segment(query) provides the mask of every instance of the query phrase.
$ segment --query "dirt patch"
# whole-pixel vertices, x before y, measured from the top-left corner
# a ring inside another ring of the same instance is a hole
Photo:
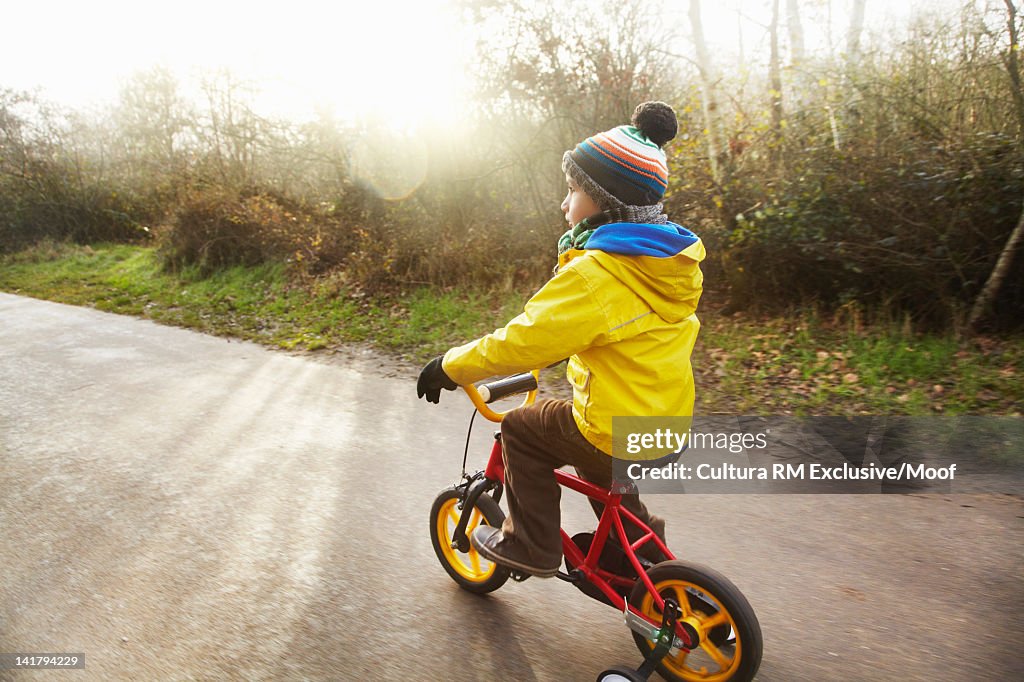
[[[351,343],[314,351],[284,351],[291,355],[329,365],[342,366],[375,376],[391,378],[406,378],[415,381],[420,369],[418,365],[396,353],[386,353],[369,344]]]

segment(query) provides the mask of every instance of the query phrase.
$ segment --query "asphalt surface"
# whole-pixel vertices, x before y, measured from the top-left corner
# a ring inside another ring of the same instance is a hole
[[[86,653],[85,671],[0,671],[0,679],[62,679],[557,680],[593,680],[606,665],[640,660],[619,614],[559,581],[532,579],[481,598],[459,590],[438,565],[429,541],[428,512],[435,494],[457,479],[470,408],[464,396],[445,394],[439,407],[416,401],[412,374],[372,355],[350,354],[340,359],[299,357],[130,318],[0,294],[0,652]],[[668,520],[668,540],[679,556],[720,570],[745,593],[759,618],[766,645],[759,680],[1024,680],[1024,505],[1018,497],[997,494],[929,495],[658,495],[647,503]],[[563,522],[575,531],[595,525],[580,499],[563,499]],[[477,426],[470,462],[483,465],[491,428]]]

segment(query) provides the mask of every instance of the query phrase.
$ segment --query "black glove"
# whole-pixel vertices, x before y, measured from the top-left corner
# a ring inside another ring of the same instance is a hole
[[[417,398],[424,398],[431,403],[438,404],[441,390],[455,390],[458,386],[444,371],[442,367],[442,357],[440,356],[430,361],[421,371],[417,383]]]

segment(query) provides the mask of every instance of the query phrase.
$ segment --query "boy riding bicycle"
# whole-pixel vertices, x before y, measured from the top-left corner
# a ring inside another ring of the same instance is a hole
[[[629,125],[589,137],[564,155],[562,167],[570,190],[561,205],[570,229],[560,238],[557,273],[527,302],[523,313],[495,332],[436,357],[422,369],[417,386],[418,396],[437,403],[441,392],[497,375],[513,374],[549,365],[568,357],[567,377],[573,388],[573,400],[545,400],[507,414],[501,426],[509,515],[501,529],[480,526],[470,537],[474,548],[489,560],[538,577],[553,577],[561,564],[559,489],[552,470],[571,464],[584,479],[606,488],[612,483],[612,416],[688,416],[693,413],[694,387],[690,357],[699,328],[695,311],[702,289],[703,243],[692,232],[667,220],[660,202],[668,185],[668,170],[662,146],[676,136],[677,124],[674,110],[662,102],[639,104]],[[664,538],[664,521],[650,514],[637,495],[623,495],[622,504]]]

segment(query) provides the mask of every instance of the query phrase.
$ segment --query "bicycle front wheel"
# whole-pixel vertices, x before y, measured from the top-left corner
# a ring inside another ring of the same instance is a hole
[[[497,503],[488,495],[481,495],[472,509],[460,508],[460,495],[454,486],[441,492],[435,499],[430,514],[431,541],[436,555],[449,576],[463,589],[480,594],[491,592],[501,587],[510,578],[510,570],[484,558],[470,545],[468,552],[462,552],[452,544],[452,535],[462,515],[471,514],[466,530],[467,535],[471,535],[474,529],[481,525],[500,528],[505,517]]]

